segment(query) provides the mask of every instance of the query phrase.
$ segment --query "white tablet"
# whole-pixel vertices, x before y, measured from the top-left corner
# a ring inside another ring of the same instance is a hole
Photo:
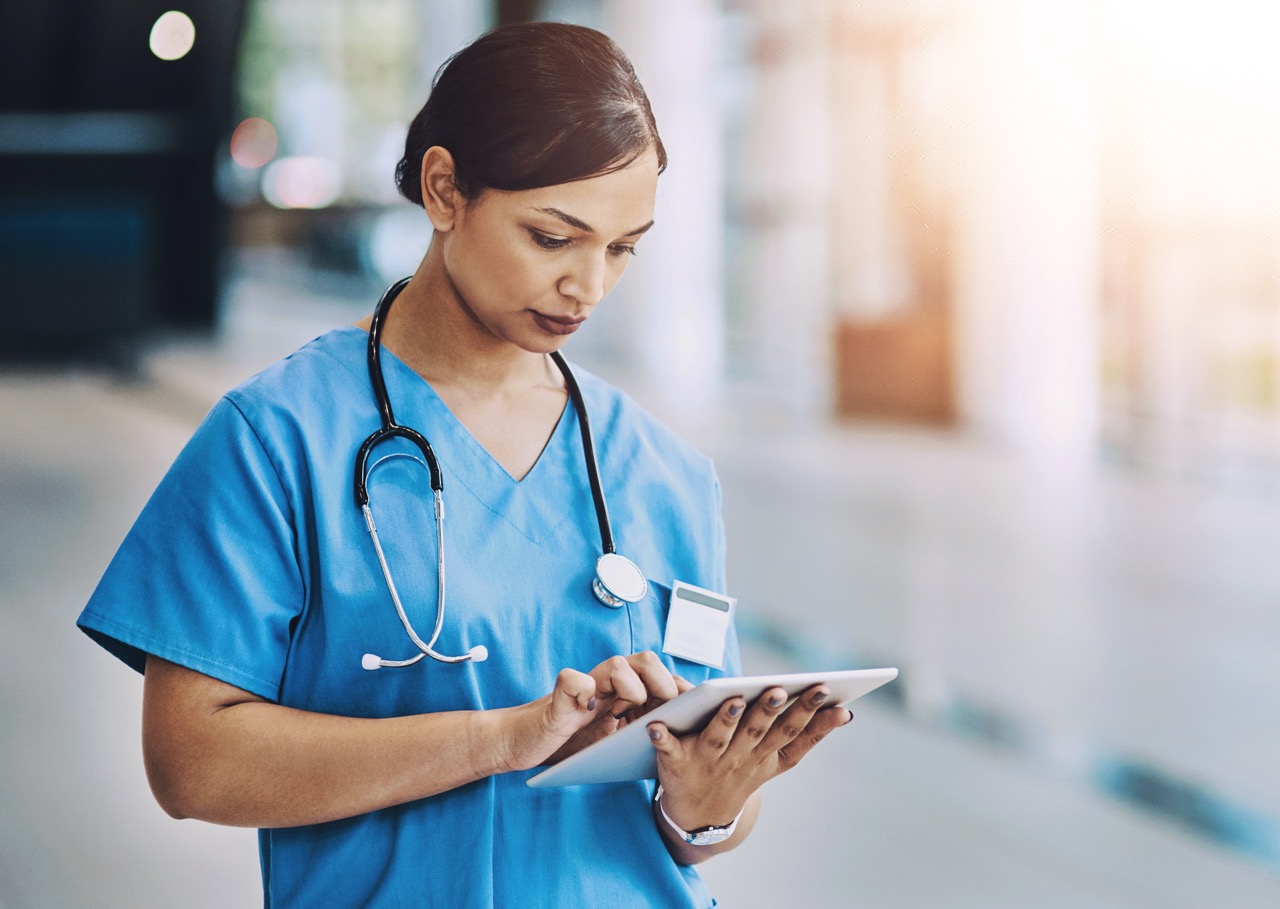
[[[828,704],[845,705],[892,680],[899,674],[896,668],[870,669],[712,679],[658,707],[634,722],[528,779],[527,786],[544,787],[650,779],[657,777],[656,753],[648,737],[647,726],[660,720],[675,734],[680,735],[699,730],[711,719],[726,699],[743,697],[749,704],[771,687],[782,687],[792,699],[815,684],[825,684],[831,692]]]

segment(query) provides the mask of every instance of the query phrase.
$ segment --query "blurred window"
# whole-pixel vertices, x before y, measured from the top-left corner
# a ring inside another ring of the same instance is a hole
[[[344,204],[380,204],[397,199],[392,174],[402,151],[407,117],[420,105],[430,73],[424,73],[421,46],[423,4],[414,0],[260,0],[251,6],[243,42],[238,79],[238,124],[257,117],[275,131],[275,157],[327,163],[307,169],[325,180],[324,192],[300,192],[296,184],[299,167],[270,168],[260,154],[247,159],[250,168],[232,159],[229,141],[224,165],[224,194],[232,204],[259,203],[264,196],[279,205],[296,198],[311,203],[318,199]],[[293,174],[289,188],[275,185],[281,174]]]

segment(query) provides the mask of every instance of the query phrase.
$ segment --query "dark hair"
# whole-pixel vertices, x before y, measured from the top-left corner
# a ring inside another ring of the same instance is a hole
[[[647,97],[627,57],[611,39],[594,29],[562,23],[517,23],[494,29],[448,59],[437,72],[429,98],[409,127],[404,156],[395,168],[399,193],[421,206],[420,166],[429,147],[441,146],[453,154],[457,187],[469,199],[488,189],[514,191],[571,182],[619,170],[653,147],[662,171],[667,159]]]

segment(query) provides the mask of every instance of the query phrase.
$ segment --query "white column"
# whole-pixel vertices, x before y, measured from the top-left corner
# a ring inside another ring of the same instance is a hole
[[[717,97],[719,48],[717,3],[712,0],[604,0],[603,28],[628,54],[649,97],[669,159],[668,170],[660,177],[654,229],[640,243],[639,254],[606,306],[625,310],[626,352],[646,390],[665,411],[687,418],[698,416],[718,399],[724,372],[724,325],[722,291],[722,203],[721,126]]]
[[[417,57],[419,68],[417,79],[419,85],[420,105],[426,101],[436,71],[447,58],[479,36],[494,24],[493,0],[417,0],[419,51]]]
[[[872,320],[894,314],[911,303],[914,290],[901,236],[902,214],[894,209],[893,169],[897,164],[894,123],[897,112],[890,105],[890,68],[898,65],[888,48],[871,46],[869,41],[853,46],[847,40],[833,51],[832,146],[836,156],[832,163],[832,234],[839,253],[832,256],[833,307],[843,315]],[[846,35],[860,26],[857,9],[843,9]]]
[[[1099,409],[1098,164],[1094,84],[1087,26],[1089,3],[1066,2],[1026,4],[1013,0],[995,0],[976,9],[972,33],[962,38],[971,55],[966,72],[956,73],[956,148],[960,197],[958,217],[957,359],[961,412],[967,424],[1021,448],[1071,460],[1088,458],[1095,449]]]
[[[827,0],[755,0],[749,5],[757,29],[755,115],[745,151],[744,184],[738,193],[753,222],[749,237],[748,328],[756,355],[753,372],[764,382],[764,393],[795,415],[816,419],[829,414],[831,398],[831,294],[829,266],[831,191],[827,31],[830,21]]]

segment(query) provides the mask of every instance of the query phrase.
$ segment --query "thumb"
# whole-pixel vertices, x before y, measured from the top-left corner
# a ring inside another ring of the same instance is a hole
[[[560,671],[557,677],[551,700],[551,714],[557,718],[590,713],[596,709],[596,681],[591,675],[567,668]]]

